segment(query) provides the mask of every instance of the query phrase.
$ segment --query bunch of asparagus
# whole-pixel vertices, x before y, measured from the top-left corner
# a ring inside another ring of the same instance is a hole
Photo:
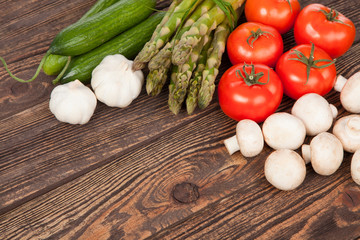
[[[188,114],[192,114],[197,106],[201,109],[206,108],[211,101],[215,90],[215,81],[224,51],[226,40],[232,27],[237,22],[239,11],[246,0],[174,0],[167,10],[166,14],[161,22],[157,27],[151,39],[145,45],[134,60],[133,69],[138,70],[148,67],[149,71],[146,81],[146,89],[148,94],[154,96],[158,95],[166,83],[170,74],[169,95],[168,103],[171,111],[175,114],[178,114],[185,101]],[[232,8],[234,14],[229,15],[220,5],[225,3]]]

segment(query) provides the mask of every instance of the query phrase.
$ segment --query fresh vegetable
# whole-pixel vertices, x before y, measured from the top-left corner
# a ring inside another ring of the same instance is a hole
[[[178,43],[174,47],[172,58],[173,64],[179,65],[185,63],[189,58],[193,48],[200,42],[203,37],[214,29],[221,23],[223,22],[226,16],[220,6],[216,5],[206,13],[201,16],[192,26],[188,31],[184,33]],[[239,7],[243,4],[244,0],[227,0],[227,2],[231,4],[230,9],[235,10],[239,9]],[[230,24],[233,25],[232,21],[229,21]],[[233,15],[237,15],[234,12]]]
[[[331,104],[329,104],[327,100],[323,97],[319,95],[314,93],[310,93],[303,96],[296,101],[293,106],[291,110],[292,115],[297,117],[302,120],[305,125],[307,135],[314,136],[322,132],[328,131],[332,125],[333,121],[337,114],[337,110],[335,106]]]
[[[60,33],[56,35],[52,42],[48,51],[48,53],[69,56],[76,56],[87,52],[102,44],[122,32],[139,23],[148,17],[153,11],[156,1],[154,0],[123,0],[114,4],[102,11],[90,17],[75,23],[62,30]]]
[[[194,10],[186,20],[184,24],[181,28],[171,40],[171,41],[166,43],[166,45],[155,54],[153,56],[148,63],[148,67],[150,71],[147,77],[146,83],[146,87],[147,93],[153,96],[158,95],[161,91],[167,79],[167,74],[171,67],[171,62],[172,52],[174,47],[178,42],[182,35],[191,28],[192,24],[196,21],[215,4],[213,0],[205,0]],[[134,64],[139,61],[140,53],[139,54]],[[145,45],[143,49],[148,49]],[[138,62],[140,65],[144,64]],[[147,44],[151,44],[151,40],[150,42]],[[168,12],[172,10],[168,10],[167,14]]]
[[[337,58],[345,53],[351,46],[355,38],[356,30],[352,21],[337,11],[319,4],[310,4],[303,9],[296,20],[294,27],[294,34],[297,44],[307,44],[312,43],[321,48],[333,58]]]
[[[60,80],[60,83],[65,83],[77,79],[87,84],[91,78],[91,73],[96,66],[102,61],[102,59],[108,55],[121,54],[129,59],[134,58],[139,51],[150,38],[154,30],[165,14],[161,12],[153,15],[144,21],[98,47],[87,53],[72,58],[70,64],[65,73]]]
[[[45,74],[50,75],[58,75],[65,66],[68,59],[68,56],[66,56],[50,54],[51,55],[47,56],[43,66],[43,70]],[[97,13],[105,9],[115,3],[119,1],[120,0],[99,0],[77,21],[81,21],[87,18],[92,16]]]
[[[93,114],[96,107],[97,101],[94,93],[87,87],[77,80],[63,85],[56,86],[51,93],[49,104],[50,111],[52,112],[59,121],[68,123],[73,124],[84,124],[88,122]]]
[[[43,72],[48,75],[58,75],[65,66],[68,61],[68,56],[57,55],[55,54],[49,54],[45,59],[44,63],[42,67]]]
[[[329,92],[334,86],[336,78],[336,69],[333,60],[326,52],[319,48],[313,45],[305,44],[296,46],[289,51],[283,54],[279,59],[276,65],[276,72],[280,78],[283,84],[285,94],[293,99],[297,99],[308,93],[316,93],[323,96]]]
[[[282,99],[283,91],[282,85],[280,80],[276,73],[272,69],[265,65],[259,64],[250,65],[244,64],[237,64],[228,69],[221,77],[218,87],[218,95],[221,108],[225,114],[237,121],[244,119],[249,119],[259,123],[263,121],[277,109]]]
[[[198,98],[199,90],[200,90],[203,78],[203,72],[205,69],[207,60],[210,52],[212,52],[214,46],[212,45],[213,41],[212,42],[213,35],[210,35],[208,42],[205,44],[200,54],[198,59],[196,68],[191,79],[190,78],[189,86],[187,94],[186,103],[186,107],[188,114],[192,114],[197,106],[198,104]]]
[[[230,60],[233,65],[246,62],[247,63],[258,63],[267,65],[270,67],[275,67],[276,62],[283,53],[283,41],[281,36],[278,31],[274,28],[260,23],[250,22],[246,22],[237,27],[229,36],[227,42],[227,52]]]
[[[336,91],[341,92],[340,95],[340,101],[342,105],[348,112],[355,113],[360,113],[360,72],[358,72],[353,75],[347,80],[347,79],[340,75],[337,78],[334,88]]]
[[[144,76],[141,70],[135,71],[132,70],[132,66],[133,62],[124,57],[125,56],[118,54],[106,56],[96,68],[92,71],[91,85],[98,100],[111,107],[118,107],[123,108],[128,106],[140,94],[143,82],[144,82]]]
[[[201,108],[206,107],[212,99],[215,88],[215,81],[223,52],[228,32],[233,27],[241,12],[244,0],[202,0],[198,1],[188,0],[184,0],[181,2],[172,3],[163,21],[158,25],[151,39],[144,47],[136,57],[133,66],[134,70],[142,69],[147,66],[150,71],[146,80],[146,89],[148,94],[155,96],[160,93],[167,79],[168,72],[170,72],[169,95],[168,101],[170,110],[175,114],[179,112],[186,98],[188,114],[193,112],[197,104]],[[206,45],[214,32],[218,32],[217,41],[212,40],[214,48]],[[185,11],[181,6],[187,6]],[[227,24],[228,26],[224,28],[222,24]],[[202,50],[209,47],[208,51]],[[219,36],[224,34],[224,38]],[[170,9],[174,9],[169,13]]]
[[[305,139],[306,135],[306,129],[304,123],[300,119],[295,116],[285,112],[278,112],[269,116],[264,122],[262,127],[262,131],[264,136],[265,141],[271,148],[276,149],[286,149],[295,150],[299,148],[303,143]]]
[[[214,33],[214,38],[211,45],[212,47],[208,54],[206,64],[202,74],[202,80],[198,95],[198,105],[200,109],[206,108],[210,103],[212,99],[215,89],[215,81],[219,71],[218,69],[221,63],[223,53],[225,52],[226,39],[230,33],[230,28],[231,24],[225,19],[216,29]]]
[[[296,189],[304,181],[306,174],[306,167],[304,161],[299,154],[292,150],[286,149],[281,149],[273,152],[268,156],[265,162],[264,171],[267,181],[275,187],[281,190],[287,191]]]
[[[139,53],[136,57],[134,61],[134,70],[139,70],[145,67],[145,64],[150,61],[153,56],[165,45],[181,23],[184,18],[195,9],[196,6],[201,3],[201,1],[193,0],[186,0],[182,1],[175,1],[170,5],[169,9],[166,14],[164,21],[161,22],[154,33],[150,41],[146,43],[143,49]]]
[[[351,174],[352,178],[356,184],[360,185],[360,150],[357,150],[353,156],[351,162]]]
[[[225,146],[231,156],[235,152],[240,150],[241,154],[245,157],[253,157],[259,154],[262,150],[264,146],[264,140],[262,132],[260,127],[257,123],[249,119],[245,119],[238,122],[236,126],[236,135],[225,140],[224,142]]]
[[[247,21],[252,22],[256,22],[272,26],[280,32],[281,35],[289,31],[294,25],[295,20],[297,17],[301,9],[301,7],[298,0],[247,0],[245,6],[245,14]]]
[[[334,135],[330,133],[326,132],[322,132],[316,136],[311,140],[310,145],[304,145],[302,148],[302,154],[306,162],[310,161],[313,168],[315,172],[321,175],[327,176],[333,174],[340,166],[343,160],[344,151],[341,143],[338,138]]]
[[[341,142],[345,151],[353,153],[358,150],[360,149],[360,115],[358,115],[352,114],[341,118],[335,122],[333,129],[333,133]]]

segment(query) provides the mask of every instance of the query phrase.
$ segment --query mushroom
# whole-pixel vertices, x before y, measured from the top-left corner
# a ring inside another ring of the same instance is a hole
[[[305,126],[302,121],[298,118],[288,113],[284,112],[279,112],[269,116],[264,122],[262,129],[265,141],[271,148],[276,149],[289,149],[294,150],[300,147],[303,143],[306,136],[306,131]]]
[[[253,157],[259,154],[262,150],[264,145],[264,141],[260,126],[253,120],[246,119],[238,122],[236,129],[236,134],[232,137],[225,140],[224,143],[230,155],[239,150],[244,157]]]
[[[354,115],[349,115],[341,118],[335,122],[335,124],[333,128],[333,133],[341,142],[345,151],[353,153],[357,150],[360,149],[360,115],[352,114]]]
[[[337,115],[337,110],[335,106],[328,103],[326,99],[319,95],[314,93],[310,93],[304,95],[298,99],[295,103],[292,108],[291,113],[302,120],[306,128],[307,135],[314,136],[322,132],[325,132],[330,129],[334,119]]]
[[[352,75],[347,81],[347,79],[340,75],[337,78],[334,88],[336,91],[340,92],[340,101],[342,105],[348,112],[355,113],[360,113],[360,71]]]
[[[311,162],[313,168],[315,172],[321,175],[325,175],[325,176],[333,174],[340,166],[343,160],[344,151],[341,143],[339,139],[334,135],[330,133],[326,132],[322,132],[316,136],[311,140],[310,145],[302,145],[302,154],[304,159],[306,163]]]
[[[357,150],[354,154],[351,161],[351,174],[352,178],[356,184],[360,185],[360,150]]]
[[[304,181],[306,174],[306,167],[304,161],[299,154],[292,150],[286,149],[280,149],[273,152],[268,156],[265,162],[264,171],[266,179],[270,183],[275,187],[281,190],[292,190],[296,188]]]

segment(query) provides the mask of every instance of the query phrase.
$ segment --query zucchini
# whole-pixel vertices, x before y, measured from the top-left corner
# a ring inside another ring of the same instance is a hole
[[[102,60],[106,55],[121,54],[129,59],[133,59],[143,47],[147,41],[149,41],[156,27],[160,23],[166,12],[159,12],[154,14],[144,21],[107,42],[87,53],[72,58],[69,65],[64,74],[60,79],[60,83],[66,83],[77,79],[84,83],[89,83],[91,78],[91,74],[93,70]]]
[[[100,12],[90,17],[75,23],[62,30],[59,34],[56,35],[51,44],[48,53],[67,56],[76,56],[87,52],[102,44],[122,32],[137,24],[147,18],[152,13],[156,3],[156,0],[123,0],[114,4]]]
[[[66,64],[67,60],[68,60],[68,56],[64,56],[60,55],[50,54],[45,60],[44,64],[42,68],[44,73],[48,75],[55,75],[59,74]],[[87,18],[92,16],[119,1],[120,0],[99,0],[77,21],[81,21]]]

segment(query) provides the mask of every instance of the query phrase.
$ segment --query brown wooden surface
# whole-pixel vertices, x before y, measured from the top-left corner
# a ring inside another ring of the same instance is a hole
[[[147,96],[144,89],[136,101],[125,109],[111,108],[99,103],[91,121],[83,126],[75,126],[58,122],[48,109],[49,94],[54,87],[51,83],[52,78],[42,73],[33,83],[25,84],[12,80],[1,66],[0,76],[0,239],[238,239],[355,239],[360,237],[360,187],[353,182],[350,175],[350,164],[351,154],[346,153],[343,164],[336,173],[328,177],[319,176],[308,165],[306,179],[298,189],[288,192],[280,191],[271,186],[264,178],[263,164],[271,149],[267,146],[258,157],[244,159],[239,152],[229,157],[222,140],[233,135],[236,123],[221,112],[216,96],[209,107],[190,116],[183,110],[175,117],[167,108],[167,89],[157,98]],[[69,0],[54,1],[36,0],[0,0],[0,55],[6,59],[10,68],[17,76],[27,78],[32,75],[54,36],[62,29],[80,18],[95,1]],[[360,70],[360,38],[358,33],[352,48],[336,62],[337,72],[347,77]],[[323,4],[334,8],[348,16],[360,29],[360,4],[358,0],[318,0]],[[327,95],[327,99],[339,108],[340,117],[348,114],[340,106],[338,93],[332,92]],[[294,101],[285,97],[278,111],[289,111]],[[287,50],[295,44],[291,32],[283,35]],[[221,69],[222,74],[230,65],[226,54]],[[302,7],[313,2],[302,0]]]

